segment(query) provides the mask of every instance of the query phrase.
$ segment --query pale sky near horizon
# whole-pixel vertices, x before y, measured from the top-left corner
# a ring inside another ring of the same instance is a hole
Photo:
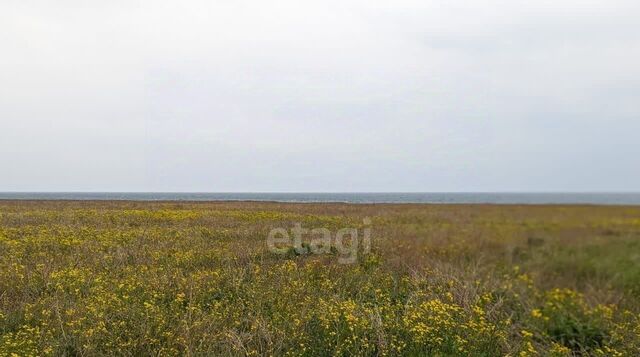
[[[541,191],[640,191],[640,1],[420,1],[416,0],[224,1],[53,1],[3,0],[0,4],[0,191]]]

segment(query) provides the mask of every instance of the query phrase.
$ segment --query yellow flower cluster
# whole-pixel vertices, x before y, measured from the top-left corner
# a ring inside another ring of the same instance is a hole
[[[260,203],[0,202],[0,356],[83,355],[356,356],[574,356],[615,356],[640,355],[640,305],[637,298],[640,273],[632,263],[640,247],[633,237],[640,236],[640,227],[635,220],[639,211],[631,208],[505,207],[294,205]],[[278,255],[270,252],[265,242],[269,229],[303,223],[310,228],[357,227],[365,216],[374,218],[372,251],[352,264],[337,264],[335,255]]]

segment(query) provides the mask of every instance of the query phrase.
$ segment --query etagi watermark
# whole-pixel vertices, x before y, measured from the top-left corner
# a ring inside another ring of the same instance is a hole
[[[360,229],[351,227],[338,229],[334,235],[331,230],[327,228],[317,228],[309,229],[303,228],[300,223],[296,223],[289,231],[284,228],[275,228],[270,231],[267,238],[267,245],[269,250],[276,254],[287,254],[293,250],[298,254],[328,254],[335,253],[338,257],[338,263],[343,264],[351,264],[356,262],[359,250],[364,254],[368,254],[371,249],[371,220],[368,218],[363,218],[363,225]]]

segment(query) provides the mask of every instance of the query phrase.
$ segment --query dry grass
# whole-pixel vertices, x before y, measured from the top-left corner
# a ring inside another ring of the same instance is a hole
[[[443,205],[359,205],[337,204],[126,202],[0,201],[0,355],[327,355],[597,355],[640,355],[640,207]],[[297,254],[276,255],[268,251],[265,240],[272,227],[292,227],[297,221],[307,228],[360,227],[365,216],[372,219],[373,242],[371,254],[359,254],[356,264],[337,264],[338,252],[325,255]]]

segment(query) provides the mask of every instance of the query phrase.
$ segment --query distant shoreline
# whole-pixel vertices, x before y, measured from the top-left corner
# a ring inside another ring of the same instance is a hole
[[[368,204],[471,204],[504,205],[603,205],[634,206],[640,205],[640,193],[510,193],[197,193],[139,192],[0,192],[0,200],[7,201],[17,200],[22,201],[122,201],[175,202],[222,202],[297,203]]]

